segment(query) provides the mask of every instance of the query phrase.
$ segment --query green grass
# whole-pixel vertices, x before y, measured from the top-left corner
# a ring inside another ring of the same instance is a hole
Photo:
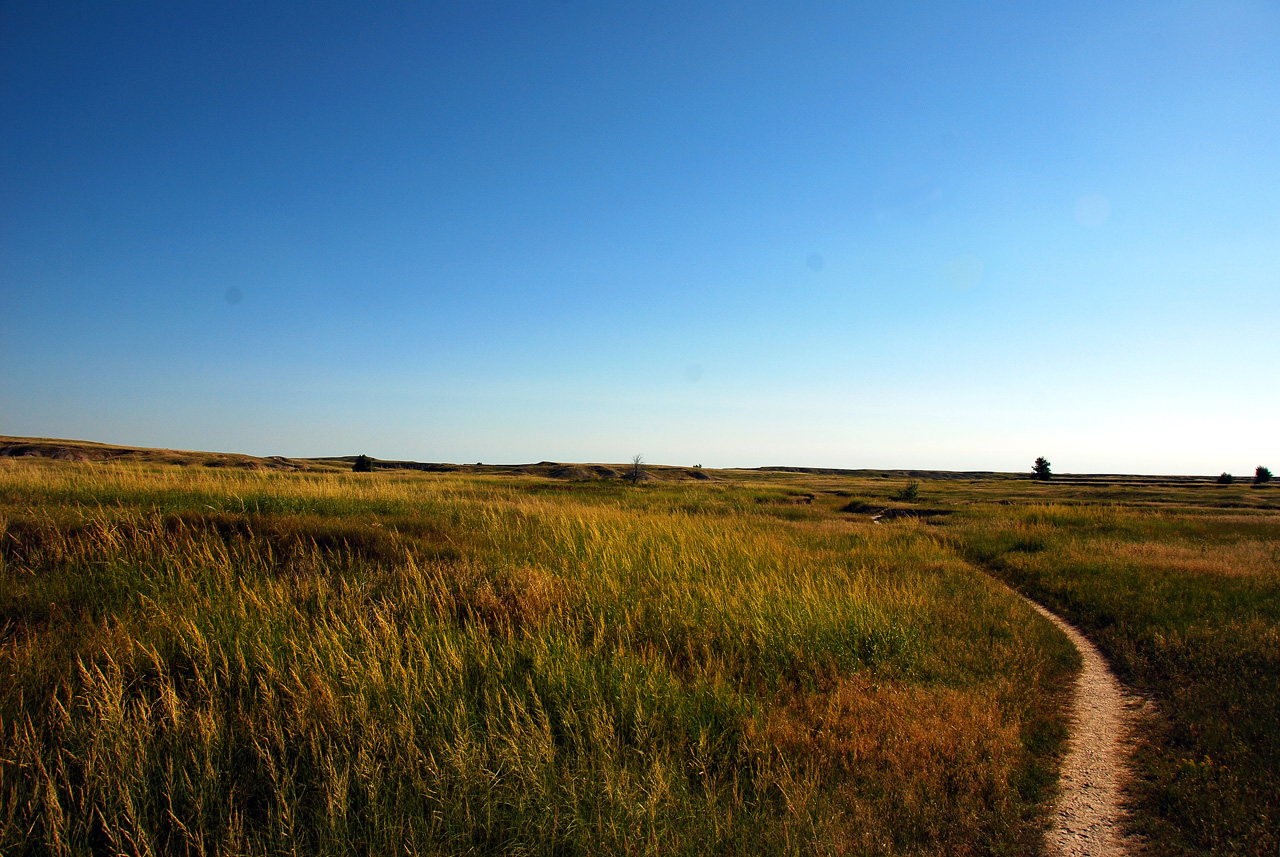
[[[1061,636],[917,521],[881,526],[834,511],[844,498],[787,479],[631,486],[478,475],[297,473],[20,461],[0,472],[0,853],[500,853],[504,854],[1023,853],[1034,845],[1064,728],[1056,694],[1076,660]]]
[[[1000,577],[1076,622],[1103,648],[1125,681],[1154,700],[1137,752],[1133,823],[1155,854],[1274,854],[1280,785],[1280,490],[1189,480],[1056,480],[884,474],[708,471],[713,481],[562,481],[491,466],[452,473],[253,470],[129,462],[82,463],[0,459],[0,853],[645,854],[1021,854],[1035,852],[1063,743],[1062,692],[1078,662],[1067,641],[989,575]],[[916,499],[894,499],[912,479],[921,481]]]

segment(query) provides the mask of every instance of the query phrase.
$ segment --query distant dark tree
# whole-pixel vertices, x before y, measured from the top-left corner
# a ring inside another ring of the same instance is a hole
[[[1217,479],[1218,484],[1233,484],[1234,478],[1231,473],[1223,472]]]
[[[1272,474],[1268,467],[1260,465],[1256,468],[1254,482],[1256,484],[1262,484],[1268,482],[1272,479]]]
[[[642,465],[644,461],[642,454],[636,454],[632,459],[631,468],[626,477],[635,484],[639,482],[643,476]]]
[[[1041,456],[1035,460],[1033,467],[1033,474],[1035,479],[1046,481],[1051,478],[1051,464],[1045,457]]]
[[[363,473],[373,472],[374,468],[372,459],[366,455],[361,455],[357,456],[352,468],[352,472]]]

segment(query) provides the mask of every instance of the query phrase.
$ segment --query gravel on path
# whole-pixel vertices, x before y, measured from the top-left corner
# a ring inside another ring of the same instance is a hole
[[[1032,607],[1062,630],[1079,650],[1084,666],[1076,681],[1071,700],[1069,747],[1060,772],[1060,790],[1046,835],[1046,853],[1058,857],[1122,857],[1138,852],[1136,841],[1124,834],[1121,823],[1124,816],[1122,789],[1130,774],[1127,766],[1130,735],[1141,700],[1124,689],[1099,651],[1078,629],[1039,604],[1027,598]]]

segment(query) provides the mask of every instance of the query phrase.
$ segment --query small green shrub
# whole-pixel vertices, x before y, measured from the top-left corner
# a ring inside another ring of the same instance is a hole
[[[904,502],[914,502],[919,498],[920,484],[918,481],[912,481],[892,496],[892,499]]]

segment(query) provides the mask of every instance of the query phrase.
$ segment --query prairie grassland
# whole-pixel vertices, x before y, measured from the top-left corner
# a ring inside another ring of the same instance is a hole
[[[1124,679],[1156,702],[1136,758],[1140,776],[1134,787],[1135,825],[1156,854],[1280,854],[1280,599],[1280,499],[1274,489],[1204,487],[1167,489],[1137,505],[1042,501],[1008,506],[975,506],[946,525],[959,550],[1079,625],[1098,643]]]
[[[0,466],[0,854],[500,853],[505,854],[1015,854],[1033,850],[1063,733],[1059,693],[1077,661],[1066,640],[917,520],[883,526],[835,511],[842,495],[802,496],[801,480],[634,485],[434,474],[263,473],[133,465],[9,461]]]

